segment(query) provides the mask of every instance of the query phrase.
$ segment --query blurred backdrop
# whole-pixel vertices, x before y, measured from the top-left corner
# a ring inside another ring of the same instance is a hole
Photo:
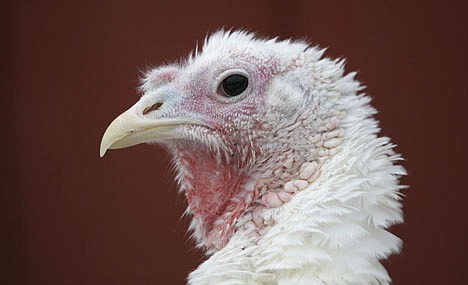
[[[391,136],[406,159],[404,163],[410,173],[402,182],[411,186],[405,193],[404,205],[406,223],[392,228],[405,241],[403,252],[384,263],[396,284],[463,284],[467,261],[467,134],[467,5],[465,1],[237,1],[7,1],[2,3],[1,27],[5,40],[2,44],[2,90],[1,99],[2,145],[2,262],[1,284],[185,284],[185,278],[203,259],[186,234],[187,220],[180,218],[186,206],[183,195],[178,195],[168,165],[168,157],[160,148],[142,145],[121,151],[112,151],[102,160],[98,155],[100,139],[109,122],[138,99],[136,90],[140,70],[183,57],[210,32],[221,28],[242,27],[264,36],[302,38],[328,49],[328,57],[347,57],[347,71],[356,70],[378,110],[383,134]]]

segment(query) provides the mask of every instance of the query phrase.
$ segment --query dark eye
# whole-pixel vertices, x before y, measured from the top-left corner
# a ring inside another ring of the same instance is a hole
[[[227,97],[231,97],[236,96],[242,93],[248,86],[248,81],[247,77],[243,76],[244,75],[233,74],[224,79],[220,85],[222,93]]]

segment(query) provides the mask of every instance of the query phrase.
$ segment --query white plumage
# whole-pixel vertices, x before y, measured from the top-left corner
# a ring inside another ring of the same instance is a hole
[[[165,146],[173,154],[181,190],[186,193],[189,204],[188,213],[193,214],[192,230],[200,246],[206,249],[210,257],[189,275],[188,284],[390,284],[390,278],[379,261],[400,250],[401,240],[386,230],[390,225],[402,222],[399,177],[405,174],[405,169],[395,163],[401,158],[394,151],[389,138],[377,136],[379,129],[369,97],[359,93],[362,89],[352,73],[343,75],[343,61],[322,58],[323,51],[300,42],[255,39],[252,34],[241,32],[218,32],[208,39],[201,53],[193,55],[184,63],[155,69],[149,72],[142,83],[144,95],[140,101],[112,123],[103,138],[101,155],[109,148],[119,148],[143,142],[154,142]],[[235,96],[226,96],[226,78],[233,74],[248,78],[248,86]]]

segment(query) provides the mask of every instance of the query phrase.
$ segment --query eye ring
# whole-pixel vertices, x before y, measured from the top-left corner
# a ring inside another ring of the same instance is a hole
[[[240,100],[245,97],[244,95],[248,93],[252,86],[250,81],[249,74],[245,70],[241,69],[232,69],[222,72],[217,78],[215,88],[216,96],[223,101],[228,100],[226,103]]]

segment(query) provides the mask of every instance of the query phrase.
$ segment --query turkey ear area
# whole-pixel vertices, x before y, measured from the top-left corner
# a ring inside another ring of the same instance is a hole
[[[247,88],[249,84],[249,81],[247,77],[243,75],[239,74],[232,74],[225,78],[221,83],[218,88],[218,94],[219,94],[225,97],[234,97],[239,95],[243,93]]]

